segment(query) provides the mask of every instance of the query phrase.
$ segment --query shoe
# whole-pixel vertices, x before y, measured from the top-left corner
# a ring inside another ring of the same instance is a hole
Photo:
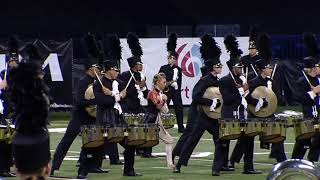
[[[233,168],[227,167],[223,167],[222,166],[221,171],[235,171],[235,169]]]
[[[50,176],[53,176],[54,174],[54,169],[51,169],[50,174]]]
[[[77,161],[76,166],[76,167],[80,167],[80,161]]]
[[[250,169],[252,170],[245,170],[241,173],[244,174],[262,174],[262,172],[254,169]]]
[[[212,176],[220,176],[220,172],[218,171],[213,171],[212,174]]]
[[[140,157],[147,158],[156,158],[158,157],[151,155],[153,154],[144,154]]]
[[[0,173],[0,177],[15,177],[17,176],[13,173],[9,172],[2,172],[4,173]]]
[[[134,172],[135,171],[132,171],[128,173],[124,173],[123,176],[142,176],[142,174]]]
[[[180,167],[175,166],[175,169],[174,167],[173,173],[181,173],[181,171]]]
[[[167,164],[168,169],[175,170],[175,165],[173,164]]]
[[[178,133],[184,133],[184,129],[180,129],[179,128]]]
[[[234,162],[230,162],[229,168],[233,168],[234,170],[235,167]]]
[[[115,162],[110,162],[110,165],[121,165],[125,164],[121,161],[119,160]]]
[[[87,176],[82,174],[78,174],[77,177],[77,179],[87,179]]]
[[[87,172],[92,173],[107,173],[110,171],[108,170],[104,170],[100,168],[94,168],[92,169],[91,169]]]

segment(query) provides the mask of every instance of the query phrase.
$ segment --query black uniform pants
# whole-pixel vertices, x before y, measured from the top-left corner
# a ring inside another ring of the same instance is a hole
[[[118,162],[119,160],[119,155],[118,148],[116,143],[113,143],[105,142],[105,155],[106,153],[109,157],[110,164],[113,164]]]
[[[135,153],[135,148],[137,147],[133,146],[129,146],[124,143],[124,142],[119,144],[122,146],[123,146],[124,150],[123,154],[124,156],[125,163],[124,164],[124,169],[123,174],[130,174],[136,171],[134,169]]]
[[[310,150],[308,156],[308,160],[313,161],[311,162],[318,161],[320,152],[320,136],[318,135],[314,137],[309,139],[300,140],[296,140],[291,158],[294,159],[303,159],[306,152],[309,146]]]
[[[71,145],[80,132],[80,128],[82,124],[90,124],[95,123],[91,120],[93,119],[81,120],[84,117],[78,117],[82,114],[77,111],[73,111],[72,113],[72,117],[67,127],[67,129],[63,137],[57,147],[54,156],[53,155],[52,168],[54,170],[59,170],[63,160],[67,153]],[[88,153],[90,154],[90,150],[85,150],[84,152],[80,152],[80,163],[86,158]],[[99,162],[95,162],[95,163],[89,166],[93,166],[87,168],[99,167]],[[80,122],[82,121],[88,121],[86,122]],[[94,154],[96,153],[91,153]]]
[[[0,174],[4,172],[8,172],[10,171],[10,167],[13,166],[12,149],[12,148],[11,144],[7,144],[5,141],[1,141],[0,144]]]
[[[230,158],[230,162],[233,163],[235,162],[239,163],[243,155],[244,155],[244,169],[247,170],[252,170],[253,168],[253,162],[254,144],[254,137],[242,136],[238,139],[231,156]]]
[[[183,133],[180,137],[173,150],[172,155],[175,156],[180,156],[181,151],[185,143],[188,139],[192,133],[194,127],[196,123],[198,114],[197,108],[198,107],[191,105],[189,110],[187,124],[185,129]]]
[[[165,93],[168,99],[167,100],[168,106],[170,102],[172,99],[173,103],[175,112],[177,121],[178,128],[179,132],[182,132],[184,130],[183,121],[183,108],[181,95],[181,91],[179,90],[175,90],[174,88],[170,87],[169,88],[169,92],[167,93]]]
[[[225,156],[224,154],[224,150],[226,147],[226,145],[224,141],[220,141],[219,136],[219,124],[218,120],[209,118],[205,115],[201,113],[198,118],[197,124],[195,126],[190,136],[184,145],[181,151],[178,163],[177,163],[176,167],[179,168],[183,165],[187,165],[188,161],[189,160],[194,149],[200,140],[200,139],[205,131],[207,131],[211,134],[212,134],[215,147],[214,159],[212,167],[212,171],[220,171],[223,165]]]

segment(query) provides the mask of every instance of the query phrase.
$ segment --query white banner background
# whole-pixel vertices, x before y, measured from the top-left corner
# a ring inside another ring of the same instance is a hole
[[[192,93],[194,85],[197,83],[201,76],[200,67],[202,67],[202,62],[201,55],[199,51],[200,45],[200,38],[178,38],[177,46],[176,50],[179,54],[177,62],[178,66],[183,69],[182,76],[182,89],[181,93],[184,106],[192,103]],[[161,66],[167,64],[167,53],[166,48],[167,38],[151,38],[146,39],[140,38],[139,40],[141,44],[143,52],[142,60],[144,64],[144,69],[147,79],[147,85],[151,90],[152,84],[152,79],[154,75],[158,72]],[[225,63],[229,60],[229,55],[226,50],[223,42],[224,38],[222,37],[217,37],[213,39],[215,39],[222,51],[220,58],[223,65],[222,73],[219,77],[225,76],[229,71]],[[121,39],[122,53],[121,71],[127,71],[129,67],[126,59],[132,56],[131,52],[125,39]],[[248,54],[248,37],[238,37],[239,47],[243,52],[242,56]]]

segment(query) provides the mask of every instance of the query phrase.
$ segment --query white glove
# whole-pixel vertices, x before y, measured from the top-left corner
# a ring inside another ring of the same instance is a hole
[[[243,88],[241,87],[242,88],[238,88],[239,93],[242,98],[244,94],[245,93]]]
[[[213,101],[211,106],[210,107],[210,111],[215,111],[215,108],[218,102],[218,98],[215,98],[211,101]]]
[[[140,73],[141,81],[144,80],[145,80],[145,76],[141,71]]]
[[[175,68],[172,70],[174,71],[173,75],[173,79],[171,80],[176,81],[177,81],[178,77],[178,70],[179,69]]]
[[[246,110],[248,105],[246,100],[243,96],[241,102],[241,103],[244,107]]]
[[[175,90],[178,90],[178,86],[177,82],[173,82],[171,85]]]
[[[119,93],[118,93],[114,95],[115,101],[118,102],[121,100],[120,95]]]
[[[141,98],[140,101],[140,105],[143,106],[147,106],[148,104],[148,103],[147,99],[143,98]]]
[[[268,89],[272,89],[272,81],[268,80],[270,81],[267,81],[267,87]]]
[[[241,79],[243,84],[244,84],[248,81],[246,79],[242,74],[239,78]]]
[[[263,100],[261,97],[258,101],[258,102],[255,108],[255,112],[258,112],[261,108],[263,105]]]

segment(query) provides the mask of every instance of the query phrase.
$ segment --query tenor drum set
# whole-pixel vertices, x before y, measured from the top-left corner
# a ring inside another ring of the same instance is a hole
[[[103,126],[89,125],[85,125],[81,127],[81,131],[82,143],[84,148],[89,148],[98,147],[103,145],[105,141],[112,143],[116,143],[125,142],[128,146],[145,147],[151,147],[156,146],[159,142],[159,125],[154,123],[155,124],[145,124],[145,114],[142,113],[138,114],[124,113],[125,125],[113,126]],[[161,117],[162,125],[166,128],[172,128],[176,120],[174,114],[167,113],[160,116]]]
[[[219,119],[219,135],[220,139],[225,140],[232,140],[237,139],[241,136],[249,136],[251,137],[259,135],[259,139],[264,142],[275,143],[283,141],[286,139],[286,134],[287,128],[293,128],[295,133],[296,140],[300,140],[307,139],[311,138],[320,133],[319,128],[319,124],[312,119],[307,119],[303,118],[302,113],[295,112],[291,111],[286,111],[283,113],[277,114],[275,118],[250,118],[246,120],[228,119]]]

